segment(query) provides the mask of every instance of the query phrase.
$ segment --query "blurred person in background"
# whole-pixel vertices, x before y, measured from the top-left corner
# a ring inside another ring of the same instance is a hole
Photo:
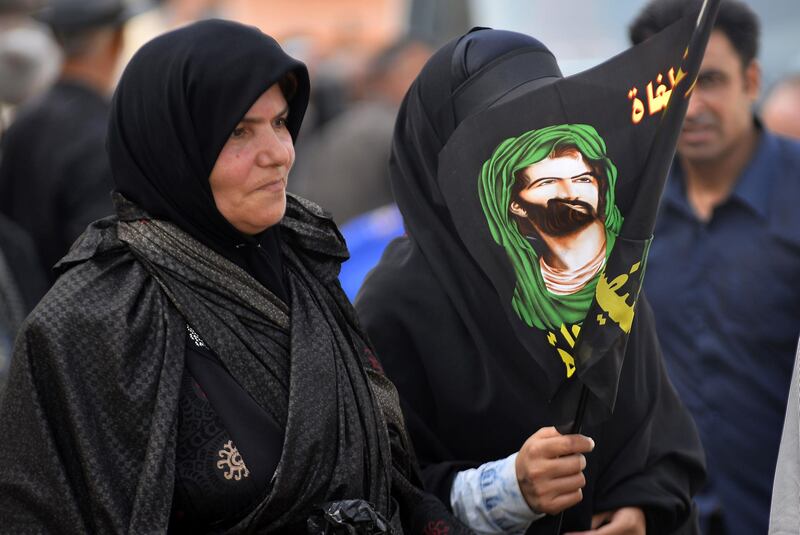
[[[389,154],[396,115],[405,92],[432,53],[431,45],[424,41],[406,34],[376,54],[369,63],[364,74],[353,81],[350,90],[356,99],[346,109],[312,132],[309,140],[298,149],[302,157],[293,175],[291,189],[323,206],[340,225],[351,256],[342,266],[340,281],[349,298],[353,300],[366,274],[377,263],[383,250],[390,240],[402,234],[402,219],[394,203],[389,178]]]
[[[741,1],[723,0],[709,41],[677,145],[677,153],[661,203],[643,286],[655,312],[658,333],[671,379],[693,416],[700,431],[708,463],[709,481],[697,498],[705,534],[766,533],[775,465],[800,324],[800,210],[800,143],[774,135],[755,117],[753,108],[760,92],[761,76],[757,55],[759,44],[759,22],[754,12]],[[656,0],[646,6],[630,27],[631,40],[637,44],[677,20],[696,0]]]
[[[57,75],[61,60],[59,49],[47,27],[29,16],[37,3],[32,0],[0,0],[0,139],[12,120],[16,109],[26,101],[47,89]]]
[[[46,280],[37,257],[34,245],[29,236],[22,229],[0,214],[0,398],[3,392],[12,352],[14,339],[23,319],[34,307],[46,290]]]
[[[780,135],[800,139],[800,72],[782,79],[773,87],[764,102],[761,111],[761,116],[766,128]]]
[[[59,51],[46,27],[27,16],[37,7],[38,2],[31,0],[1,0],[0,5],[0,137],[13,117],[13,113],[19,105],[42,92],[56,75],[60,59]],[[3,391],[16,332],[23,320],[46,290],[46,284],[33,242],[28,234],[16,224],[0,214],[0,398]]]
[[[63,52],[64,59],[58,80],[52,88],[20,109],[14,122],[4,137],[0,165],[0,211],[27,231],[34,240],[43,267],[51,283],[56,278],[50,269],[66,252],[88,223],[111,213],[111,176],[105,145],[109,105],[108,99],[118,58],[122,48],[122,26],[132,13],[122,0],[52,0],[36,16],[50,26]]]
[[[196,21],[212,18],[226,18],[221,7],[222,0],[132,0],[140,2],[147,2],[144,9],[131,17],[124,26],[123,50],[117,65],[117,72],[113,79],[118,80],[129,60],[140,47],[153,38],[171,30]]]
[[[318,203],[326,209],[340,226],[354,217],[393,202],[388,176],[389,151],[396,114],[403,96],[431,53],[430,45],[411,37],[402,37],[377,54],[369,63],[365,74],[352,83],[351,92],[356,93],[355,101],[315,131],[299,151],[303,156],[294,172],[291,190]]]

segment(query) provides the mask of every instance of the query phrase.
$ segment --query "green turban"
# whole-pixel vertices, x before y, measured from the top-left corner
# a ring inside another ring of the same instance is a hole
[[[605,197],[606,259],[611,251],[623,219],[615,203],[616,167],[606,155],[606,145],[593,126],[581,124],[564,124],[533,130],[502,142],[482,167],[479,184],[480,200],[494,241],[504,248],[516,274],[516,285],[512,301],[513,309],[526,324],[541,329],[558,329],[563,323],[568,325],[582,322],[594,296],[597,276],[576,293],[568,295],[554,295],[547,290],[541,273],[538,255],[527,238],[521,234],[509,209],[517,172],[546,158],[561,147],[576,147],[586,160],[604,167],[607,183]]]

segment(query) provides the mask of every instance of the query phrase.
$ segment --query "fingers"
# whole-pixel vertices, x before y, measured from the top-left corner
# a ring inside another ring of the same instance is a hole
[[[542,438],[546,438],[560,436],[564,436],[553,426],[545,427],[541,428],[534,433],[532,437]]]
[[[550,495],[554,497],[566,494],[571,494],[582,489],[586,484],[584,473],[580,472],[570,476],[552,479],[542,486],[542,493],[546,495]]]
[[[582,470],[585,466],[586,458],[579,454],[590,452],[594,447],[594,442],[591,438],[579,435],[538,436],[534,433],[526,442],[518,454],[523,457],[523,461],[529,463],[535,461],[562,459],[565,461],[554,464],[566,467],[572,471]],[[558,476],[566,474],[560,472]]]
[[[553,427],[541,428],[526,441],[517,456],[515,468],[520,489],[526,501],[534,510],[545,513],[554,514],[574,505],[582,499],[582,489],[586,483],[583,473],[587,463],[586,457],[582,454],[592,450],[594,446],[593,440],[582,435],[562,435]]]
[[[604,525],[610,521],[616,511],[605,511],[607,512],[598,513],[593,515],[591,525],[592,529],[596,529]]]
[[[592,519],[592,529],[588,531],[568,533],[564,535],[645,535],[646,529],[646,523],[644,513],[640,508],[634,507],[625,507],[614,511],[595,514]]]
[[[574,454],[552,459],[545,459],[540,461],[537,472],[546,473],[555,478],[564,477],[581,472],[586,466],[587,462],[586,457],[582,454]]]
[[[581,435],[563,435],[555,437],[550,437],[541,441],[541,447],[546,456],[552,458],[566,456],[575,453],[587,453],[593,450],[594,446],[594,442],[591,438]]]
[[[551,511],[546,513],[551,515],[559,513],[575,505],[581,501],[583,497],[582,490],[578,489],[570,493],[563,494],[553,497],[548,503]]]
[[[583,498],[582,489],[585,485],[585,479],[582,473],[563,478],[536,480],[519,480],[519,486],[525,500],[532,509],[539,512],[549,514],[555,514],[578,503]]]
[[[645,535],[646,529],[646,521],[642,509],[635,507],[624,507],[612,512],[612,515],[608,523],[599,527],[596,531],[596,535]]]
[[[532,454],[546,458],[555,458],[573,454],[574,453],[586,453],[592,451],[594,447],[594,441],[590,438],[583,435],[576,434],[568,435],[562,435],[553,427],[549,427],[540,429],[529,438],[523,446],[523,450],[530,450]]]
[[[523,455],[518,454],[517,463],[517,473],[518,479],[522,478],[530,480],[536,480],[560,478],[580,473],[586,466],[586,457],[580,453],[554,459],[543,458],[535,455]]]

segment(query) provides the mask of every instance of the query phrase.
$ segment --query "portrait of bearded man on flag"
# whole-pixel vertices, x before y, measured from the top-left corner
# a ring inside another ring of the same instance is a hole
[[[516,285],[511,304],[518,317],[529,326],[544,330],[581,322],[594,295],[598,279],[619,233],[623,219],[614,199],[618,170],[608,156],[605,143],[594,127],[586,124],[562,124],[532,130],[502,141],[482,167],[479,182],[480,200],[493,240],[505,249],[516,276]]]

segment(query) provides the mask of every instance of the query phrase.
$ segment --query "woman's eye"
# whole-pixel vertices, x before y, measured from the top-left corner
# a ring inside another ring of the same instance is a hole
[[[242,138],[246,131],[244,127],[238,127],[233,130],[233,131],[231,135],[232,138]]]
[[[282,117],[275,120],[275,126],[280,128],[284,128],[287,126],[288,122],[288,118],[286,117]]]
[[[578,177],[573,181],[580,183],[589,183],[592,181],[592,177],[589,175],[586,175]]]

